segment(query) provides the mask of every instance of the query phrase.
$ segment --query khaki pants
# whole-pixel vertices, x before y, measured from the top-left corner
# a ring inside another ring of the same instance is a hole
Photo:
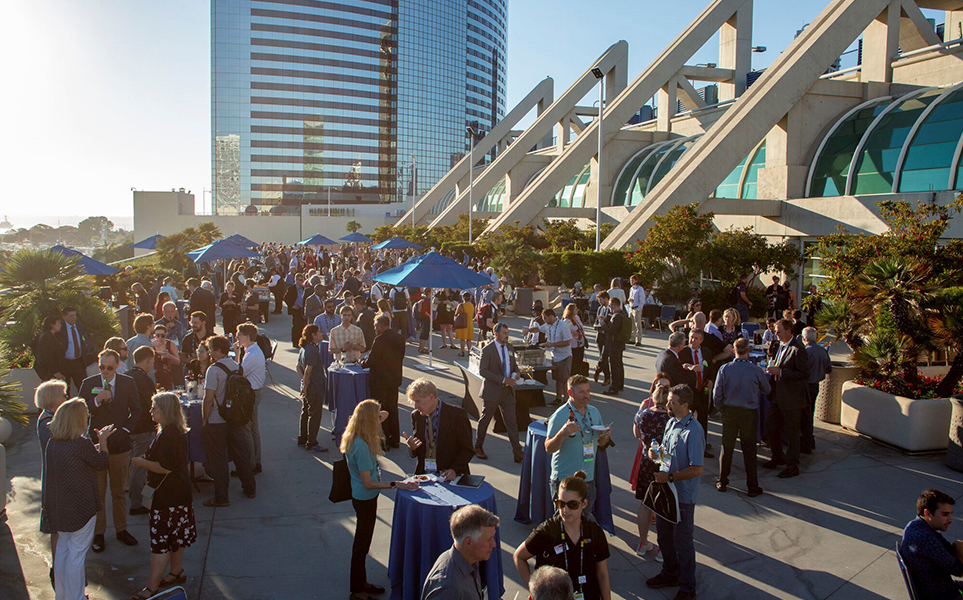
[[[100,498],[104,501],[104,507],[106,507],[106,495],[109,476],[112,516],[116,533],[127,530],[126,511],[126,498],[125,489],[128,479],[131,454],[128,450],[127,452],[109,455],[109,463],[106,471],[98,471],[97,474]],[[95,535],[102,535],[106,530],[106,517],[104,508],[97,513],[95,529]]]
[[[630,316],[633,324],[633,328],[630,343],[640,343],[643,337],[644,331],[643,308],[639,306],[639,308],[630,310]]]

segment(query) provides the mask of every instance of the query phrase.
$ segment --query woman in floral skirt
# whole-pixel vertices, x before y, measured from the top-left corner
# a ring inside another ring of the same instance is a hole
[[[649,459],[646,452],[654,440],[661,445],[665,427],[670,415],[666,408],[669,388],[669,378],[663,373],[659,373],[652,384],[651,397],[644,401],[635,417],[633,431],[636,438],[640,440],[639,446],[631,476],[631,483],[638,499],[643,500],[649,485],[654,479],[654,474],[659,468],[658,464]],[[653,514],[641,501],[637,517],[640,540],[636,552],[640,557],[657,548],[648,541],[648,534]],[[655,559],[660,562],[661,555],[657,553]]]
[[[155,594],[158,589],[187,582],[183,567],[183,550],[196,542],[196,528],[192,500],[191,482],[188,467],[187,429],[179,399],[174,393],[158,393],[152,398],[151,417],[160,426],[161,431],[143,457],[136,457],[131,460],[132,466],[148,469],[148,485],[156,490],[153,496],[150,515],[151,571],[150,578],[145,588],[130,600],[143,600]],[[165,577],[164,572],[169,567],[169,572]]]

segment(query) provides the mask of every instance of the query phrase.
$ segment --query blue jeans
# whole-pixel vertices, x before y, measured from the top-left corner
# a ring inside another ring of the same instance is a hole
[[[678,524],[674,524],[660,517],[656,519],[658,542],[659,547],[662,551],[663,561],[662,576],[672,580],[678,580],[681,592],[696,593],[696,582],[695,571],[696,561],[693,537],[694,523],[694,504],[679,503],[680,515],[680,520]]]
[[[745,304],[739,303],[735,307],[740,316],[741,322],[746,324],[749,320],[749,306]]]

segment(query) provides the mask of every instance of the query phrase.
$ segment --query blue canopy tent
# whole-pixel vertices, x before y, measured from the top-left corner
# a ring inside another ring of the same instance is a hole
[[[363,234],[357,232],[353,232],[341,238],[340,237],[340,241],[352,243],[369,243],[373,241],[373,240]]]
[[[436,252],[430,252],[413,258],[399,266],[373,276],[374,280],[391,285],[403,287],[467,289],[491,284],[491,280]],[[432,363],[432,340],[429,334],[429,358],[428,365],[418,365],[417,368],[424,370],[440,370],[446,367],[434,367]],[[429,327],[433,327],[433,316],[429,317]],[[430,302],[433,294],[429,292],[428,297]]]
[[[393,237],[393,238],[372,246],[372,249],[423,249],[423,247],[400,237]]]
[[[224,259],[255,257],[260,256],[259,253],[249,248],[235,243],[226,238],[213,243],[186,254],[194,263],[211,262]]]
[[[296,242],[300,245],[310,245],[314,246],[327,245],[338,245],[338,242],[332,240],[321,234],[316,234],[306,239],[298,242]]]
[[[240,246],[247,248],[256,248],[261,245],[249,239],[242,235],[238,234],[234,234],[223,239],[223,241],[228,241]]]
[[[87,275],[109,275],[117,273],[119,270],[93,258],[87,256],[80,252],[66,247],[62,245],[54,245],[51,250],[66,256],[78,256],[80,265]]]
[[[132,249],[136,249],[155,250],[157,246],[158,241],[164,237],[164,236],[157,234],[129,246]]]

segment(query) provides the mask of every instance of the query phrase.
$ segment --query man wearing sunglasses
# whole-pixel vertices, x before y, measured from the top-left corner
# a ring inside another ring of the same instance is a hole
[[[117,539],[128,546],[137,545],[137,541],[127,530],[127,512],[125,487],[127,483],[132,445],[130,434],[135,428],[141,415],[141,410],[137,386],[131,377],[116,373],[121,358],[115,350],[105,349],[98,356],[100,374],[86,378],[81,385],[79,395],[87,404],[90,415],[88,435],[92,441],[97,442],[97,431],[113,424],[115,432],[106,443],[109,461],[107,470],[97,472],[100,499],[105,499],[109,479],[112,504],[112,515]],[[106,530],[105,510],[103,506],[97,514],[92,550],[97,553],[105,551],[104,534]]]

